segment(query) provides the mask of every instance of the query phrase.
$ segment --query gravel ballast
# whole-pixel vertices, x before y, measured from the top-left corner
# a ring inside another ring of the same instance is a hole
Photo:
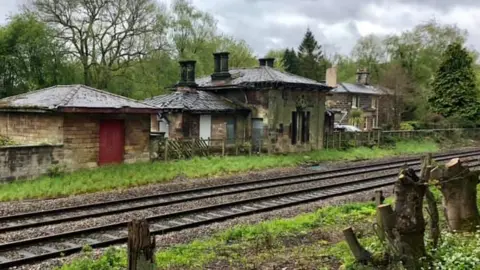
[[[159,250],[170,247],[174,245],[188,243],[195,239],[204,238],[213,234],[240,224],[253,224],[264,221],[282,218],[289,218],[294,217],[302,213],[312,212],[321,207],[329,205],[338,205],[351,202],[355,202],[368,201],[372,199],[374,193],[373,190],[349,195],[336,197],[331,199],[321,200],[311,203],[277,210],[265,213],[256,214],[250,216],[237,218],[223,222],[208,225],[196,228],[184,230],[179,232],[174,232],[163,235],[156,236],[156,245]],[[11,269],[28,270],[35,270],[52,269],[67,263],[80,256],[78,253],[73,255],[62,258],[48,260],[34,265],[27,265]],[[393,188],[392,187],[382,188],[385,196],[391,196]],[[96,255],[100,256],[106,249],[98,249],[94,251]],[[119,247],[126,247],[126,245],[119,245]]]
[[[207,187],[222,184],[234,183],[281,176],[312,172],[313,170],[308,167],[294,167],[292,168],[278,168],[255,172],[237,174],[233,176],[208,178],[190,179],[180,177],[167,183],[154,184],[132,188],[87,194],[55,199],[14,201],[0,203],[0,216],[17,214],[26,212],[39,211],[55,208],[67,207],[98,202],[103,202],[149,195],[169,192],[200,187]],[[321,171],[352,166],[359,166],[383,162],[393,161],[404,158],[411,158],[419,155],[404,155],[400,156],[371,160],[353,161],[329,162],[321,163],[321,168],[314,171]],[[464,148],[460,150],[457,149],[456,152],[476,148]],[[435,154],[448,153],[453,151],[443,151]]]

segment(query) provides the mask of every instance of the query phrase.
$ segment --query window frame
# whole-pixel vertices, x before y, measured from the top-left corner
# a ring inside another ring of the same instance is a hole
[[[356,109],[360,107],[360,100],[358,95],[352,95],[351,104],[351,108]]]

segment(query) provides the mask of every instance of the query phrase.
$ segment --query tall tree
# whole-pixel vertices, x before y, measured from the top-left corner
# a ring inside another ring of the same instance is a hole
[[[477,120],[479,113],[479,104],[476,95],[476,89],[477,89],[475,72],[472,65],[473,61],[471,54],[459,43],[456,42],[448,46],[443,56],[439,68],[435,74],[435,78],[432,84],[432,94],[428,100],[432,111],[440,114],[445,117],[458,117],[467,120]]]
[[[371,81],[375,83],[378,82],[380,70],[379,64],[385,61],[385,47],[382,41],[382,39],[374,35],[367,35],[369,36],[362,37],[358,40],[352,51],[352,56],[356,59],[358,68],[367,68],[372,75]]]
[[[33,8],[39,15],[41,19],[56,29],[56,38],[66,44],[70,54],[82,64],[84,84],[105,88],[113,73],[126,68],[136,60],[143,57],[153,50],[161,49],[165,46],[166,16],[163,9],[153,0],[119,0],[115,1],[107,0],[33,0]]]
[[[300,75],[311,79],[318,80],[325,80],[325,73],[327,68],[327,64],[323,56],[322,49],[321,45],[319,45],[309,27],[306,32],[302,42],[299,47],[298,51],[298,55],[300,64]]]
[[[282,63],[286,71],[290,73],[299,75],[300,73],[299,59],[294,49],[289,49],[287,48],[284,53],[282,60]]]
[[[8,96],[39,88],[58,84],[75,82],[75,69],[74,65],[67,63],[63,53],[64,49],[61,45],[52,39],[52,30],[30,13],[14,16],[7,25],[0,27],[0,97]]]

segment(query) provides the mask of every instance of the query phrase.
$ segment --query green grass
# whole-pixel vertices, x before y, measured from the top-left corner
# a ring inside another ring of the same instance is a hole
[[[253,156],[195,158],[190,160],[183,160],[167,162],[141,163],[110,166],[89,170],[83,170],[55,177],[46,176],[30,181],[19,181],[0,185],[0,201],[6,201],[42,198],[50,198],[118,189],[170,181],[181,175],[190,178],[221,176],[242,172],[280,167],[291,167],[307,162],[317,162],[364,159],[372,159],[405,154],[412,154],[439,151],[438,145],[430,141],[412,141],[408,142],[398,142],[395,148],[386,149],[376,148],[354,148],[346,151],[330,150],[325,150],[307,153],[285,155]]]
[[[364,203],[350,203],[338,206],[328,206],[311,213],[302,214],[292,218],[271,220],[249,225],[239,225],[217,233],[204,239],[198,239],[186,244],[176,245],[156,253],[156,265],[158,269],[204,269],[214,263],[223,262],[224,268],[255,269],[262,268],[258,265],[270,265],[277,263],[279,269],[293,261],[301,269],[315,267],[319,269],[332,269],[332,261],[343,265],[345,270],[362,269],[367,270],[386,269],[385,266],[378,267],[357,265],[348,246],[343,240],[341,231],[344,227],[353,226],[361,244],[379,260],[383,258],[384,247],[374,234],[371,225],[375,219],[375,205],[369,201]],[[439,246],[432,256],[434,269],[480,269],[480,233],[453,234],[444,232]],[[111,248],[108,252],[96,258],[89,250],[71,263],[57,269],[61,270],[102,269],[125,269],[127,263],[125,249],[119,248]],[[337,235],[336,240],[327,240],[320,238],[315,238],[309,242],[296,243],[291,247],[286,247],[289,237],[297,239],[310,239],[317,232],[323,232],[329,235]],[[393,204],[393,198],[389,197],[385,202]],[[405,269],[395,265],[387,269]]]
[[[238,254],[242,254],[246,250],[255,250],[260,251],[266,248],[272,248],[278,244],[277,238],[299,235],[307,235],[312,229],[333,230],[338,226],[347,226],[354,223],[365,222],[371,222],[375,212],[375,207],[373,203],[351,203],[340,206],[331,206],[320,209],[313,213],[302,214],[293,218],[272,220],[250,225],[239,225],[216,234],[204,240],[195,240],[191,243],[175,246],[156,253],[156,264],[158,269],[166,269],[170,268],[181,269],[201,269],[210,262],[223,258],[229,258]],[[87,252],[80,258],[75,260],[70,264],[62,266],[60,270],[95,269],[108,269],[103,267],[111,266],[113,270],[126,265],[126,256],[125,249],[116,248],[94,260],[91,253]]]

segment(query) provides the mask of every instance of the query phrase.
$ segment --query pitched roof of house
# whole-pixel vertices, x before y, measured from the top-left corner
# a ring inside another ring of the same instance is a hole
[[[321,89],[327,91],[331,89],[324,83],[289,73],[278,70],[268,66],[259,66],[261,67],[247,68],[235,68],[228,70],[232,77],[226,80],[212,81],[211,76],[207,76],[195,80],[198,86],[208,88],[216,87],[241,86],[252,86],[255,84],[283,84],[305,86]]]
[[[330,92],[333,93],[351,93],[360,94],[381,95],[386,95],[390,94],[389,90],[388,90],[384,88],[375,87],[370,85],[357,84],[349,83],[339,83],[336,88],[335,88]]]
[[[141,111],[152,110],[156,110],[156,108],[142,102],[108,92],[82,85],[59,85],[22,94],[0,99],[0,109],[32,109],[55,110],[67,110],[76,108],[79,111],[87,109],[123,109]]]
[[[235,103],[220,96],[204,91],[196,90],[198,91],[178,91],[170,94],[157,96],[143,101],[162,110],[173,110],[197,112],[223,112],[243,110],[249,110],[248,108],[242,105]]]

